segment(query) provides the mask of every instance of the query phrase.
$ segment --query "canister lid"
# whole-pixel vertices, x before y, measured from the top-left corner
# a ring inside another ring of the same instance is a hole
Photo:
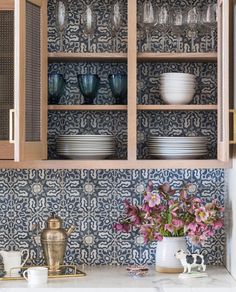
[[[58,229],[62,227],[62,219],[53,212],[52,212],[50,217],[49,217],[47,221],[47,225],[48,229]]]

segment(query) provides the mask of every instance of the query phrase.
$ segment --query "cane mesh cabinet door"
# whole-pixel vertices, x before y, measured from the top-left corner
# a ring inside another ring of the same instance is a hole
[[[47,158],[47,1],[43,0],[15,0],[15,114],[14,118],[15,132],[14,142],[15,144],[15,161],[41,160]]]
[[[10,114],[13,113],[14,103],[14,0],[1,0],[0,3],[0,126],[0,159],[14,159],[14,145],[10,143],[10,119]]]

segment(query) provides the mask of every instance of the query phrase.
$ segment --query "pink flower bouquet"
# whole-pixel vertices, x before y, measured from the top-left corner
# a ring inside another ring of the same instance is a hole
[[[156,188],[150,180],[144,195],[142,206],[131,205],[129,201],[125,201],[126,213],[125,217],[120,220],[120,222],[115,224],[115,230],[123,232],[129,232],[132,227],[139,229],[140,233],[144,238],[145,242],[156,241],[160,241],[164,237],[172,237],[187,236],[194,245],[199,245],[204,243],[206,239],[213,236],[216,230],[221,228],[223,225],[223,208],[215,200],[210,203],[204,203],[202,199],[197,198],[194,194],[196,190],[195,186],[191,184],[187,184],[182,188],[178,190],[172,189],[168,183],[166,183]]]

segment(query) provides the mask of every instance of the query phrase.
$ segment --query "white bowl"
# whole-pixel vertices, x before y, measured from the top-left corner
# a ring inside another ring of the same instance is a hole
[[[178,87],[182,86],[180,87],[189,86],[195,86],[196,84],[196,82],[194,81],[182,81],[172,80],[168,81],[164,80],[163,82],[161,79],[160,83],[161,85],[172,86]]]
[[[187,73],[180,73],[176,72],[173,72],[169,73],[164,73],[160,75],[161,79],[162,77],[167,78],[173,78],[188,79],[188,80],[190,79],[191,80],[196,78],[195,75]]]
[[[173,91],[184,92],[195,91],[195,87],[194,86],[188,87],[181,87],[165,86],[160,86],[160,90],[163,91]]]
[[[193,98],[194,96],[194,92],[187,93],[175,92],[164,92],[160,94],[164,102],[166,102],[168,104],[189,104]]]

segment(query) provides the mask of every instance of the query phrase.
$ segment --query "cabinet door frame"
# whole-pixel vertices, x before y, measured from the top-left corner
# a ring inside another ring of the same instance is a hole
[[[218,151],[217,156],[219,161],[226,162],[230,161],[229,140],[229,113],[231,77],[230,70],[231,48],[232,41],[231,36],[231,5],[230,0],[218,0],[218,126]]]
[[[0,140],[0,159],[7,160],[14,159],[14,145],[12,144],[7,140]],[[14,0],[1,0],[0,3],[0,10],[3,11],[10,11],[14,10]],[[12,126],[11,124],[10,126]],[[10,116],[10,113],[9,114]],[[10,133],[9,134],[10,136]]]
[[[14,124],[15,126],[15,161],[23,161],[47,159],[47,78],[48,74],[47,47],[47,0],[15,0],[15,120]],[[26,130],[25,124],[26,108],[25,99],[26,101],[26,74],[25,70],[26,66],[26,3],[28,2],[40,7],[41,14],[40,15],[40,42],[41,40],[40,49],[41,62],[40,67],[40,79],[41,83],[40,90],[40,141],[32,142],[26,142],[25,134]]]

